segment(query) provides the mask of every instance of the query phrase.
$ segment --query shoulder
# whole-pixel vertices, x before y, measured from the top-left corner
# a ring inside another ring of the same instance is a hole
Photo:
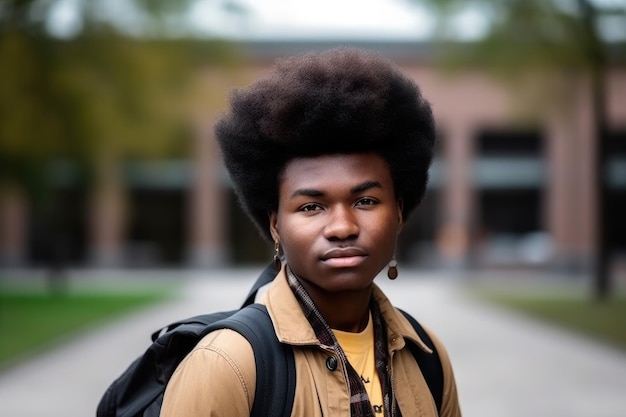
[[[223,329],[211,333],[204,337],[178,366],[167,386],[162,409],[162,416],[173,416],[177,415],[196,416],[210,414],[236,416],[248,416],[254,400],[256,381],[254,354],[251,346],[243,336],[233,330]]]
[[[254,355],[252,347],[245,337],[233,330],[227,329],[221,329],[212,332],[201,339],[186,360],[194,360],[202,352],[214,352],[216,356],[234,365],[250,367],[254,371]]]

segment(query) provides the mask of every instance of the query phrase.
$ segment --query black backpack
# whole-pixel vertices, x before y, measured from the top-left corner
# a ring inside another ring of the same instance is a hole
[[[251,417],[290,417],[295,391],[296,373],[292,347],[278,341],[270,318],[265,306],[254,303],[258,289],[272,281],[276,273],[273,264],[269,264],[257,279],[240,309],[202,315],[175,322],[152,334],[152,343],[143,355],[138,358],[108,387],[97,408],[96,417],[159,417],[166,385],[178,365],[203,337],[212,331],[225,328],[233,329],[243,335],[252,346],[255,358],[257,383]],[[407,313],[403,312],[424,342],[434,350],[434,355],[427,354],[412,343],[410,348],[420,367],[439,410],[441,406],[443,387],[443,373],[439,358],[430,339],[421,326]]]

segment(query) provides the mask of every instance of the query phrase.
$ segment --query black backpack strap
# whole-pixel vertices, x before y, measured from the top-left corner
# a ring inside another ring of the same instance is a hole
[[[269,283],[273,281],[278,272],[275,267],[273,262],[272,262],[266,266],[254,283],[241,307],[242,308],[249,305],[253,304],[259,289]]]
[[[152,343],[145,352],[134,361],[108,388],[99,402],[96,414],[99,417],[159,417],[166,385],[177,367],[186,356],[208,332],[223,328],[231,328],[244,336],[249,342],[254,350],[257,378],[253,416],[290,417],[295,389],[295,365],[291,346],[282,344],[278,341],[270,318],[265,307],[255,304],[239,310],[218,312],[196,316],[175,322],[152,334]],[[272,281],[276,274],[273,264],[265,269],[252,288],[244,305],[253,303],[259,288]]]
[[[219,328],[230,328],[242,334],[250,343],[254,351],[256,368],[256,386],[254,402],[250,417],[284,416],[289,417],[291,414],[295,392],[296,377],[295,364],[292,347],[279,341],[276,336],[272,322],[265,306],[258,304],[251,304],[230,317],[219,322]]]
[[[443,388],[444,384],[443,371],[440,358],[434,344],[424,329],[417,320],[403,310],[398,309],[406,317],[413,327],[420,338],[433,351],[432,355],[424,351],[420,347],[409,341],[409,347],[426,381],[439,413],[441,411],[443,396]]]

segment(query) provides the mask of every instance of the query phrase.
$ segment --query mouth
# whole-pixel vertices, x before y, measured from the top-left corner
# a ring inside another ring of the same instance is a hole
[[[332,267],[344,268],[357,266],[363,262],[367,258],[367,253],[362,249],[355,247],[348,247],[346,248],[334,248],[324,253],[321,258],[324,263]]]

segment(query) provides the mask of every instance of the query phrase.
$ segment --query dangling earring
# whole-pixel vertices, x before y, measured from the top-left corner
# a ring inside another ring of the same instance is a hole
[[[388,269],[387,274],[389,279],[391,280],[395,280],[398,276],[397,262],[394,254],[394,256],[391,260],[388,265]]]
[[[279,242],[277,241],[275,241],[275,251],[273,259],[276,270],[279,271],[282,269],[282,264],[279,253]]]

